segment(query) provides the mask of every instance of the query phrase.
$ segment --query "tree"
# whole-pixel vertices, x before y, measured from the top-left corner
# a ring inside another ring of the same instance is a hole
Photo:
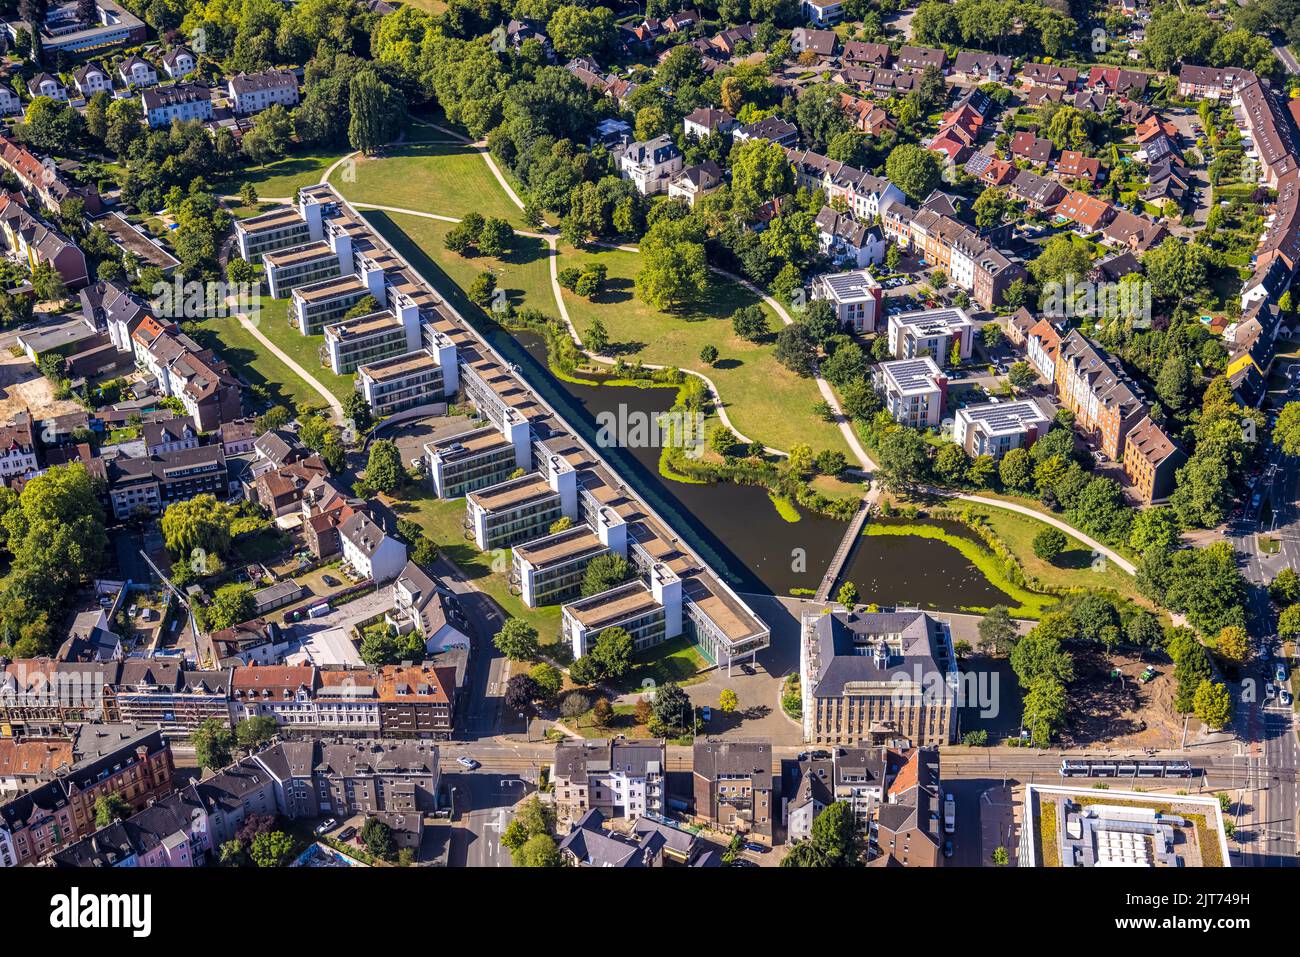
[[[801,376],[807,376],[811,374],[816,355],[816,344],[805,325],[801,322],[783,326],[777,333],[774,356],[782,365]]]
[[[837,603],[845,606],[851,608],[858,604],[859,596],[857,587],[851,582],[846,581],[840,588],[836,599]]]
[[[377,492],[390,493],[394,492],[401,486],[404,476],[400,454],[395,443],[387,439],[381,439],[372,443],[368,457],[365,478],[367,487]]]
[[[1021,446],[1010,450],[1004,455],[999,465],[999,475],[1004,485],[1009,489],[1016,491],[1027,491],[1032,488],[1033,480],[1033,467],[1029,452]]]
[[[1023,700],[1022,723],[1030,733],[1031,741],[1035,747],[1046,747],[1064,725],[1068,707],[1068,701],[1064,685],[1056,678],[1050,675],[1043,675],[1032,682]]]
[[[1009,854],[1006,847],[1000,845],[993,850],[992,857],[992,862],[995,866],[1002,867],[1006,866],[1009,862]]]
[[[366,155],[371,155],[392,138],[404,119],[405,107],[400,94],[386,83],[371,69],[362,69],[353,76],[349,85],[349,110],[348,139],[351,146]]]
[[[376,817],[368,817],[361,829],[359,836],[361,843],[372,856],[386,860],[392,857],[396,849],[391,830],[383,821]]]
[[[167,549],[177,558],[187,560],[199,552],[222,557],[228,555],[231,539],[231,525],[238,516],[238,509],[233,503],[219,502],[211,493],[204,493],[187,500],[174,501],[166,509],[161,520],[161,527]]]
[[[123,820],[131,814],[133,809],[129,802],[118,792],[100,795],[94,802],[94,819],[96,828],[104,828],[119,820]]]
[[[1008,371],[1008,378],[1011,385],[1018,390],[1024,390],[1029,388],[1037,382],[1037,375],[1031,363],[1020,361],[1012,364]]]
[[[525,620],[517,618],[510,618],[504,624],[493,640],[494,646],[510,660],[527,660],[535,658],[538,652],[538,634],[535,628]]]
[[[531,709],[532,704],[539,696],[538,688],[529,674],[516,674],[507,681],[505,692],[505,703],[507,708],[518,713],[525,713]]]
[[[1176,659],[1174,673],[1177,683],[1174,702],[1174,706],[1177,711],[1185,713],[1194,709],[1195,694],[1202,684],[1211,680],[1213,671],[1206,648],[1197,641],[1188,645]]]
[[[553,838],[546,834],[536,834],[529,838],[512,857],[512,861],[517,867],[546,868],[558,867],[561,863],[557,845]]]
[[[245,583],[231,583],[218,588],[213,597],[211,604],[204,608],[202,616],[209,631],[221,630],[251,619],[256,614],[256,602],[253,596],[253,586]]]
[[[719,352],[716,346],[711,345],[706,345],[702,348],[699,356],[701,361],[707,365],[712,366],[716,363],[719,357]]]
[[[886,172],[888,179],[901,189],[908,197],[918,202],[926,198],[939,182],[941,170],[934,153],[913,144],[905,144],[896,147],[890,152],[886,160]]]
[[[1279,414],[1273,430],[1273,438],[1287,455],[1300,455],[1300,402],[1293,401],[1285,404]]]
[[[607,728],[612,723],[614,716],[614,710],[609,700],[604,697],[599,697],[593,707],[592,716],[594,725],[599,728]]]
[[[1177,517],[1172,509],[1165,507],[1155,507],[1141,510],[1134,519],[1129,539],[1129,545],[1137,553],[1141,554],[1150,550],[1169,551],[1179,542],[1180,530]]]
[[[693,219],[665,219],[656,222],[641,241],[641,267],[635,279],[636,294],[646,303],[660,309],[672,310],[703,295],[710,285],[702,229]]]
[[[196,761],[199,767],[215,771],[227,766],[231,761],[234,736],[230,729],[217,718],[209,718],[202,722],[190,736],[190,744],[195,752]]]
[[[601,630],[590,652],[600,670],[602,678],[618,678],[624,676],[631,664],[634,646],[632,636],[622,627],[612,627]]]
[[[515,234],[513,228],[503,219],[493,217],[486,219],[478,236],[478,249],[483,255],[495,257],[499,257],[508,250],[514,240]]]
[[[556,701],[563,686],[563,674],[559,669],[549,663],[543,662],[534,666],[528,671],[528,676],[534,683],[536,698],[544,704],[552,704]]]
[[[1006,606],[998,605],[989,609],[978,624],[979,644],[981,651],[992,654],[1005,654],[1012,646],[1017,634],[1017,630]]]
[[[581,597],[590,597],[608,590],[625,581],[631,573],[631,568],[626,559],[619,555],[610,553],[593,558],[586,567],[581,587]]]
[[[898,490],[920,482],[924,477],[928,461],[925,442],[915,430],[895,426],[883,436],[878,443],[876,460],[879,467],[878,477],[884,487],[890,490]]]
[[[1074,665],[1072,656],[1062,647],[1064,640],[1074,637],[1074,629],[1071,617],[1067,613],[1053,611],[1045,614],[1039,624],[1015,643],[1010,655],[1010,663],[1022,687],[1029,688],[1035,681],[1044,676],[1053,678],[1063,684],[1074,678]]]
[[[942,446],[936,456],[934,464],[934,472],[941,482],[947,485],[960,485],[966,480],[970,461],[963,448],[958,445],[950,443]]]
[[[249,848],[249,857],[258,868],[278,868],[287,866],[292,858],[294,843],[288,834],[279,830],[260,833],[253,840]]]
[[[656,689],[653,705],[653,722],[664,732],[679,733],[693,725],[693,710],[689,699],[685,692],[674,682],[668,682]]]
[[[729,158],[732,170],[732,195],[734,207],[741,216],[751,216],[762,203],[793,191],[793,170],[783,148],[774,142],[759,138],[749,140],[733,149]]]
[[[258,165],[263,166],[286,155],[291,145],[293,126],[289,113],[282,104],[274,104],[257,115],[253,127],[243,136],[242,147],[246,155]]]
[[[1033,540],[1032,545],[1035,555],[1045,561],[1052,562],[1068,547],[1068,537],[1058,529],[1048,527],[1037,533]]]
[[[487,270],[477,275],[468,288],[467,294],[471,301],[485,310],[493,301],[497,288],[497,281],[495,275]]]
[[[737,336],[751,342],[756,342],[761,340],[769,334],[769,320],[762,307],[756,304],[739,307],[732,316],[732,322],[733,330]]]
[[[1300,637],[1300,604],[1292,604],[1283,610],[1278,617],[1278,633],[1280,637],[1290,640]]]
[[[1164,632],[1157,617],[1150,612],[1143,610],[1137,610],[1129,618],[1125,628],[1126,637],[1129,643],[1139,648],[1152,649],[1159,647],[1164,641]]]
[[[272,739],[278,732],[278,725],[275,719],[269,716],[253,716],[244,719],[238,723],[235,729],[235,738],[240,748],[250,752]]]
[[[1292,567],[1286,567],[1281,570],[1269,586],[1269,592],[1273,602],[1280,606],[1295,604],[1300,598],[1300,576]]]
[[[373,423],[373,416],[368,402],[363,393],[353,390],[343,402],[344,416],[352,422],[353,429],[358,433],[363,433],[368,430]]]
[[[1232,716],[1232,703],[1231,696],[1223,683],[1214,683],[1207,679],[1200,682],[1194,694],[1193,703],[1193,711],[1197,718],[1212,730],[1220,730],[1227,726]]]
[[[1248,633],[1244,627],[1235,625],[1222,628],[1215,640],[1214,646],[1219,655],[1230,662],[1239,663],[1243,662],[1249,654],[1250,647]]]
[[[719,710],[725,713],[734,713],[738,707],[738,697],[735,691],[731,689],[725,689],[720,693],[719,702]]]
[[[608,333],[603,322],[597,318],[590,323],[584,338],[584,344],[589,351],[598,355],[606,352],[609,347]]]
[[[589,9],[579,5],[562,5],[554,10],[547,25],[547,32],[557,53],[567,59],[579,56],[588,56],[603,51],[612,43],[615,33],[614,15],[609,8],[599,6]]]
[[[517,818],[513,818],[502,833],[499,843],[513,854],[521,848],[528,839],[527,829]]]
[[[782,867],[851,867],[860,864],[860,852],[855,819],[850,805],[843,801],[835,801],[814,818],[809,839],[796,843],[782,862]]]

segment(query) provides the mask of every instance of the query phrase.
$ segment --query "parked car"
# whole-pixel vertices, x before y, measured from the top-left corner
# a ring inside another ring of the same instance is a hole
[[[1278,662],[1275,667],[1274,676],[1276,681],[1280,684],[1284,684],[1287,680],[1287,668],[1285,663]]]
[[[767,846],[756,842],[746,842],[744,845],[745,849],[757,853],[767,853],[769,849]]]
[[[1265,696],[1266,700],[1273,700],[1277,695],[1277,689],[1271,682],[1265,683]]]
[[[461,756],[457,758],[457,763],[468,770],[475,770],[481,766],[481,764],[475,760],[466,756]]]
[[[954,854],[954,847],[953,842],[950,838],[944,841],[943,850],[943,856],[946,858],[952,858]]]
[[[342,842],[347,842],[352,840],[357,834],[357,830],[355,827],[349,826],[340,831],[336,838]]]
[[[331,818],[317,825],[315,832],[318,836],[324,834],[337,827],[338,823],[336,819]]]
[[[329,574],[325,574],[322,576],[322,580],[327,586],[336,587],[341,584],[340,580]]]
[[[1293,699],[1291,693],[1286,690],[1282,690],[1280,697],[1280,703],[1284,706],[1291,707]]]

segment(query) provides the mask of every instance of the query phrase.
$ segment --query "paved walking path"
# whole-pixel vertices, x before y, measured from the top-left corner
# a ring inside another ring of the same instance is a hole
[[[252,335],[314,390],[324,398],[333,414],[334,422],[341,424],[346,417],[340,400],[312,375],[264,334],[244,313],[238,313],[239,324]]]
[[[1129,575],[1136,575],[1136,566],[1113,550],[1065,522],[1051,515],[1017,503],[976,495],[956,493],[952,491],[936,487],[923,487],[922,492],[1004,509],[1031,517],[1054,527],[1077,539],[1115,564]]]

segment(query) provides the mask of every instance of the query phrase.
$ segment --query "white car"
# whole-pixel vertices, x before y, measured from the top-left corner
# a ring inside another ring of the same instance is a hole
[[[1277,695],[1277,688],[1270,682],[1265,684],[1265,696],[1266,700],[1273,700]]]
[[[457,758],[457,763],[468,770],[472,771],[480,767],[480,763],[473,759],[466,756],[461,756]]]

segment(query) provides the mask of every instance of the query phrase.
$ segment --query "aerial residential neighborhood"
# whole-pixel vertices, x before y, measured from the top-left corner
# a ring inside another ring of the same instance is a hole
[[[0,867],[105,881],[113,869],[357,869],[910,869],[939,883],[993,870],[1007,900],[1038,901],[1032,868],[1197,868],[1235,875],[1297,865],[1300,544],[1300,7],[1292,0],[799,0],[708,4],[481,0],[17,0],[0,16]],[[1174,885],[1130,869],[1089,921],[1140,913]],[[1216,899],[1204,915],[1232,928],[1250,901]]]

